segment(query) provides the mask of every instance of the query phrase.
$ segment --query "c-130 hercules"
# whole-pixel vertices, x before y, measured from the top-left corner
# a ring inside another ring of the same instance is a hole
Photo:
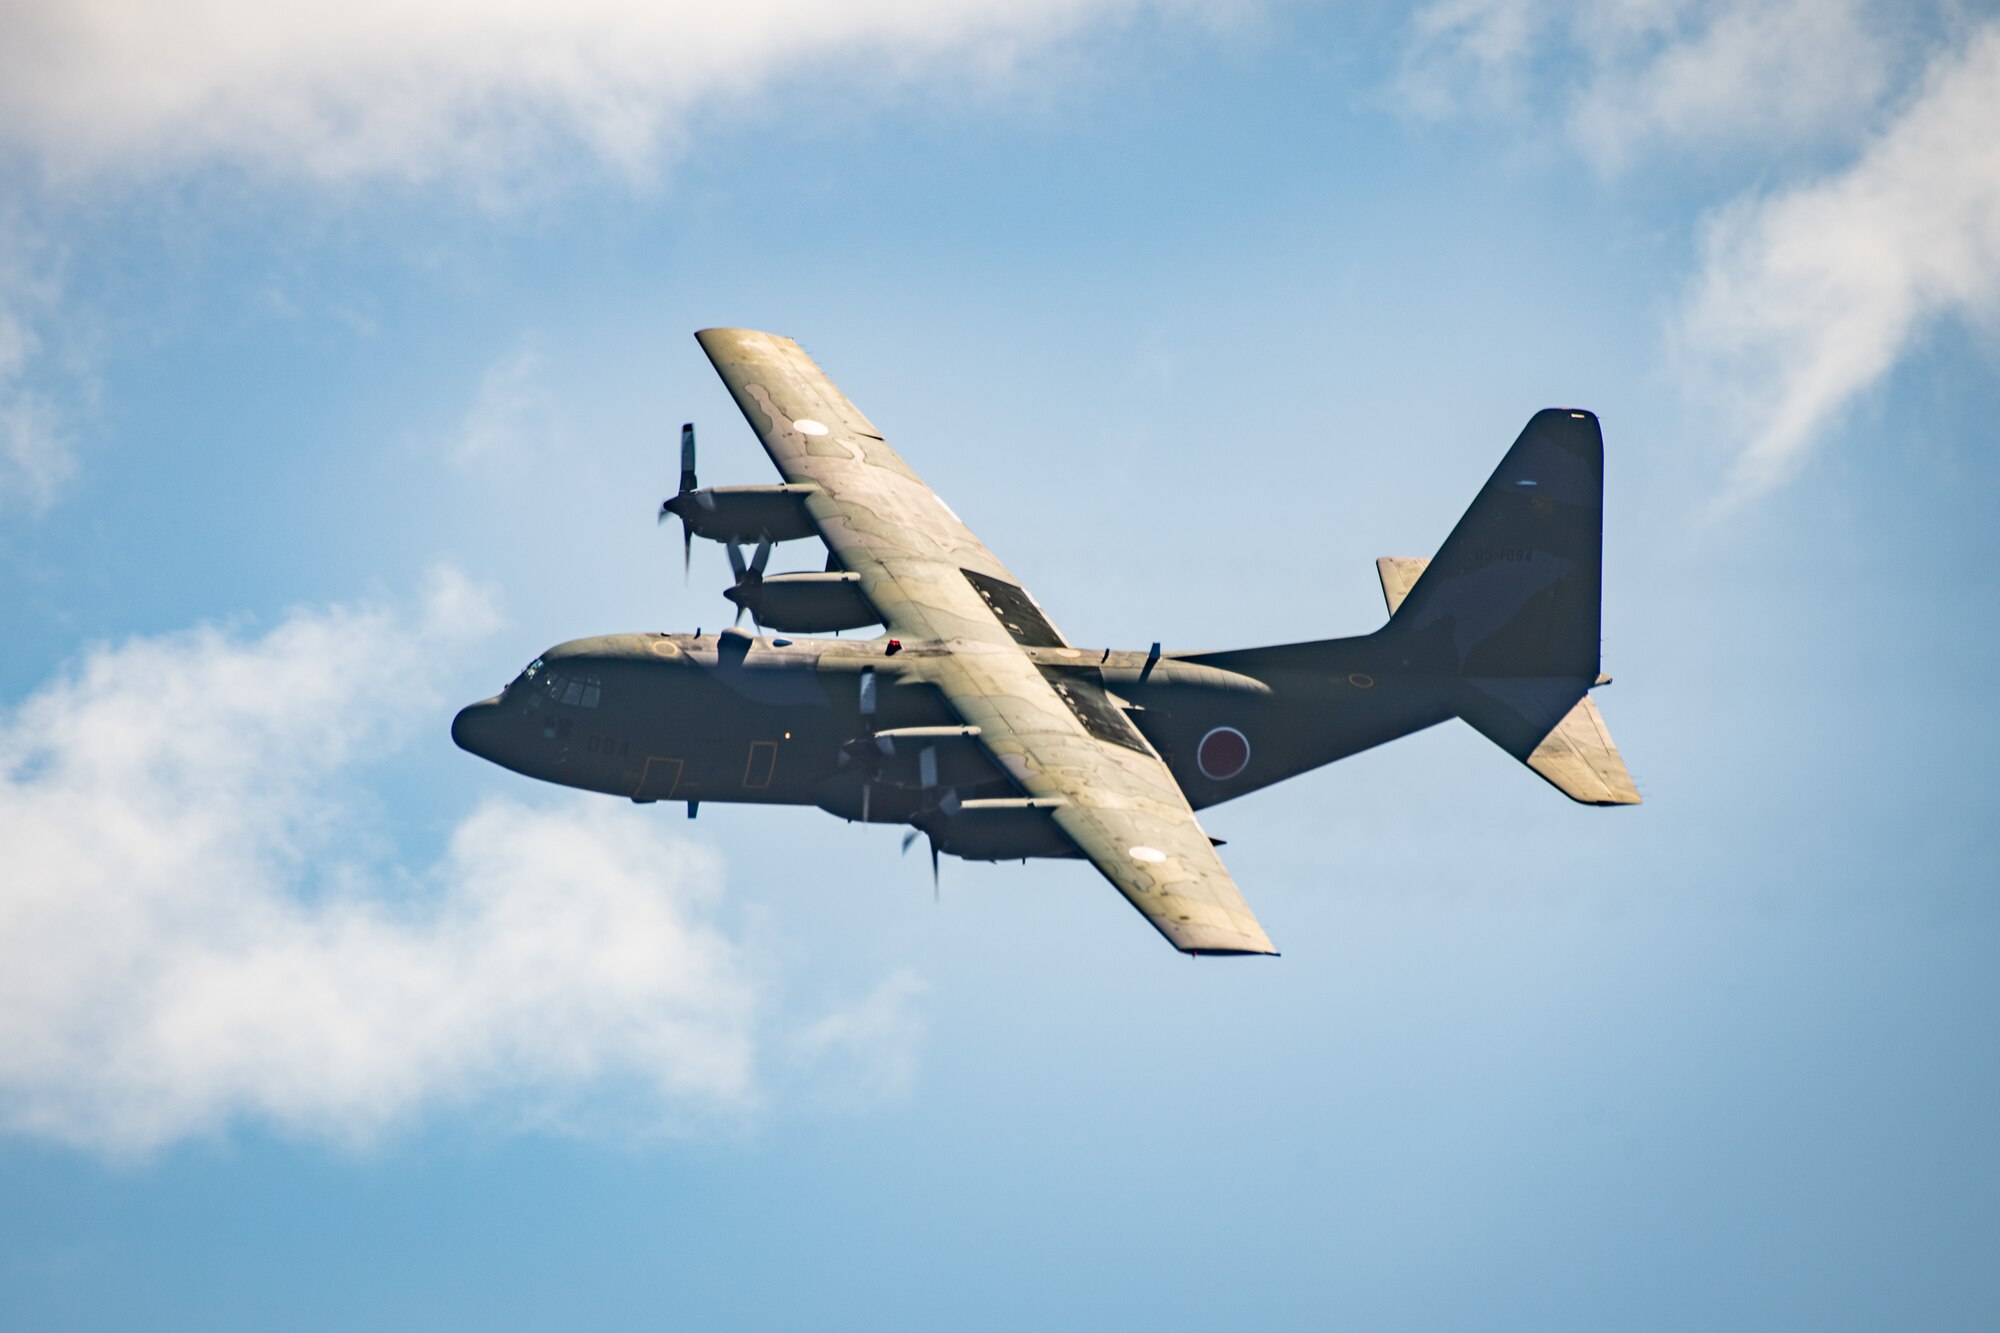
[[[1074,647],[1025,590],[792,339],[744,329],[707,329],[695,335],[784,479],[783,486],[698,487],[691,427],[684,427],[680,492],[661,507],[695,536],[727,543],[737,582],[724,595],[754,617],[761,633],[629,633],[575,640],[545,651],[499,695],[461,710],[452,728],[460,747],[527,776],[636,800],[814,805],[849,820],[908,824],[939,852],[976,861],[1085,856],[1174,947],[1190,954],[1276,954],[1193,812],[1458,716],[1576,801],[1601,806],[1641,800],[1587,690],[1609,679],[1599,674],[1602,436],[1592,413],[1557,408],[1536,413],[1434,557],[1376,562],[1391,619],[1367,635],[1224,652],[1168,653]],[[831,552],[824,573],[764,574],[772,544],[817,536]],[[873,640],[765,637],[761,630],[820,633],[876,626],[886,632]]]

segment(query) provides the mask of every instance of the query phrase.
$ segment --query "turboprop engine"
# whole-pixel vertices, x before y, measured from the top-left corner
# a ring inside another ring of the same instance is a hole
[[[679,518],[683,526],[685,572],[695,535],[723,543],[778,542],[812,537],[816,531],[803,503],[816,487],[796,484],[716,487],[700,487],[697,480],[694,424],[684,422],[681,440],[681,468],[678,492],[661,504],[657,520],[663,523],[670,517]]]
[[[878,623],[878,616],[860,592],[858,575],[846,572],[816,572],[764,575],[745,569],[736,585],[724,591],[724,597],[750,613],[759,626],[800,633],[813,633],[858,629]]]

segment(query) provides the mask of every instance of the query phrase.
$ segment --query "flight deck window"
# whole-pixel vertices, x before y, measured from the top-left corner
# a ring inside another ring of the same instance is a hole
[[[572,676],[552,671],[544,680],[541,687],[553,702],[572,707],[596,708],[600,705],[601,693],[599,678],[595,676]]]

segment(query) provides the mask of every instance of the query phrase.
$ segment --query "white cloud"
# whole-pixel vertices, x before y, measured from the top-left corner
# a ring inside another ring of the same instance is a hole
[[[525,458],[535,445],[552,441],[557,433],[553,407],[542,379],[542,357],[532,342],[525,342],[492,364],[483,375],[472,405],[458,430],[453,456],[461,464],[512,462]]]
[[[626,1108],[646,1127],[674,1127],[753,1110],[770,981],[711,921],[721,872],[711,855],[666,835],[646,811],[597,798],[569,798],[545,807],[490,800],[460,822],[434,865],[407,875],[368,855],[381,833],[350,786],[355,765],[384,757],[413,731],[438,742],[452,706],[439,689],[440,666],[492,623],[485,601],[455,576],[438,574],[414,616],[376,609],[300,611],[260,637],[208,628],[99,649],[0,720],[0,1130],[126,1153],[252,1121],[286,1132],[357,1142],[436,1106],[496,1104],[533,1123],[588,1121],[606,1103]],[[893,1021],[893,997],[805,1027],[808,1052],[844,1043],[843,1062],[892,1071],[869,1086],[892,1094],[915,1035]]]
[[[1937,58],[1913,99],[1846,170],[1811,185],[1740,198],[1710,218],[1704,239],[1702,269],[1676,330],[1680,355],[1691,376],[1728,411],[1744,444],[1734,479],[1739,496],[1781,481],[1845,406],[1884,375],[1925,328],[1947,315],[1993,318],[2000,307],[2000,22],[1989,22],[1957,51]]]
[[[214,168],[261,183],[455,182],[492,201],[538,192],[595,169],[645,184],[704,120],[780,96],[788,114],[813,117],[817,107],[867,103],[915,86],[956,96],[969,86],[1002,86],[1029,57],[1063,57],[1086,32],[1151,12],[1222,25],[1261,0],[843,0],[740,0],[722,5],[680,0],[635,5],[626,0],[346,0],[338,4],[273,5],[252,0],[29,0],[0,5],[0,169],[10,168],[16,194],[45,206],[53,235],[81,183],[162,180]],[[54,324],[6,287],[11,237],[0,227],[0,503],[46,509],[75,470],[72,416],[34,358]],[[470,434],[466,450],[475,454],[491,436]],[[31,189],[33,175],[60,188]]]
[[[57,267],[17,220],[0,215],[0,509],[17,506],[35,510],[47,509],[76,467],[68,421],[40,375],[48,358],[36,326],[58,303]]]
[[[47,395],[24,384],[18,371],[11,373],[0,363],[0,504],[18,502],[33,510],[47,509],[75,469],[72,441],[64,417]],[[0,343],[12,336],[21,338],[32,347],[32,336],[12,313],[0,308]]]
[[[913,1005],[927,988],[915,974],[903,969],[886,978],[876,989],[857,1003],[834,1011],[800,1029],[790,1042],[792,1059],[815,1100],[841,1109],[869,1105],[906,1096],[913,1083],[922,1025]]]
[[[1498,110],[1532,115],[1605,172],[1616,172],[1657,151],[1715,153],[1719,147],[1751,152],[1767,163],[1774,152],[1844,141],[1859,131],[1885,92],[1899,55],[1880,6],[1865,0],[1511,0],[1441,0],[1417,12],[1399,86],[1407,106],[1428,117]]]
[[[1130,16],[1142,0],[968,0],[944,5],[913,0],[738,0],[730,4],[515,0],[346,0],[342,4],[274,5],[247,0],[186,0],[166,7],[143,0],[45,0],[0,8],[0,135],[59,175],[121,170],[142,174],[217,161],[326,181],[376,176],[420,180],[450,173],[505,180],[575,144],[617,170],[643,176],[697,111],[721,100],[777,90],[801,95],[792,105],[876,97],[886,85],[1003,69],[1023,52],[1071,37],[1095,20]],[[1172,0],[1158,9],[1227,11],[1229,0]]]
[[[1627,5],[1591,10],[1586,43],[1594,53],[1594,74],[1568,111],[1568,133],[1601,169],[1618,170],[1654,147],[1748,147],[1766,155],[1773,146],[1839,143],[1858,131],[1885,91],[1893,58],[1891,44],[1868,23],[1862,0],[1762,0],[1692,14],[1690,5]],[[1679,22],[1660,30],[1669,15]]]
[[[1549,22],[1548,0],[1439,0],[1420,9],[1412,18],[1412,37],[1396,87],[1408,109],[1436,119],[1489,106],[1514,107],[1521,97],[1520,79]]]
[[[1954,315],[1981,321],[2000,316],[2000,45],[2000,22],[1965,28],[1950,5],[1893,6],[1872,0],[1441,0],[1418,11],[1400,86],[1411,109],[1433,116],[1492,111],[1537,118],[1552,136],[1611,176],[1671,153],[1699,159],[1702,171],[1770,182],[1709,210],[1701,221],[1700,262],[1668,333],[1687,397],[1716,411],[1717,432],[1738,454],[1726,500],[1741,500],[1788,477],[1856,396],[1882,379],[1925,330]],[[1826,173],[1830,152],[1848,164]]]

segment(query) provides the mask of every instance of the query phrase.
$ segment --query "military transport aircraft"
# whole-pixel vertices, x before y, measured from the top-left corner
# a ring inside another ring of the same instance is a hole
[[[1376,562],[1391,618],[1371,635],[1239,650],[1189,653],[1079,646],[1060,633],[1032,596],[792,339],[744,329],[708,329],[695,335],[784,479],[780,486],[699,487],[692,427],[683,427],[681,487],[660,512],[683,523],[684,555],[695,536],[727,543],[736,582],[725,594],[760,632],[618,634],[566,642],[539,655],[501,694],[460,711],[452,735],[464,749],[530,777],[642,801],[710,801],[813,805],[849,820],[907,824],[939,853],[980,861],[1083,856],[1175,947],[1190,954],[1275,954],[1194,811],[1459,716],[1575,801],[1602,806],[1641,800],[1587,690],[1605,682],[1599,662],[1602,446],[1598,420],[1585,410],[1549,409],[1535,415],[1434,557]],[[831,553],[823,572],[764,573],[773,544],[817,536]],[[866,628],[885,627],[872,639],[782,637]]]

